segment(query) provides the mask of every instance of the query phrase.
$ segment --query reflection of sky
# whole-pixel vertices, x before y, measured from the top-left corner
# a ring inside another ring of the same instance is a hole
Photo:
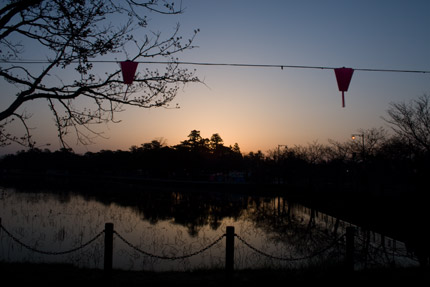
[[[98,139],[95,145],[77,151],[108,149],[124,149],[163,137],[169,145],[174,145],[185,139],[192,129],[200,130],[203,137],[208,137],[218,132],[228,146],[237,142],[243,152],[273,149],[279,144],[306,144],[315,140],[324,143],[329,139],[344,141],[359,128],[368,129],[385,125],[382,119],[390,102],[408,101],[430,91],[428,74],[411,74],[356,71],[346,96],[346,108],[341,108],[341,95],[337,88],[334,72],[330,70],[316,70],[222,67],[191,67],[207,85],[192,84],[182,89],[175,101],[182,107],[178,110],[162,109],[139,110],[132,107],[117,117],[123,122],[101,127],[106,133],[108,140]],[[430,1],[249,1],[241,0],[233,1],[183,0],[184,14],[172,17],[158,16],[150,13],[150,29],[168,35],[178,21],[181,25],[181,32],[184,38],[191,36],[194,29],[201,29],[194,43],[199,48],[179,54],[179,60],[199,62],[296,65],[362,68],[430,70],[428,52],[430,48],[430,38],[428,34]],[[55,128],[49,128],[45,116],[38,116],[46,103],[34,102],[27,106],[28,112],[34,114],[35,121],[40,124],[35,132],[40,135],[39,144],[49,141],[55,145]],[[96,70],[118,69],[116,64],[97,64]],[[37,57],[33,50],[32,57]]]
[[[218,230],[212,230],[207,226],[202,227],[198,237],[190,237],[185,226],[174,224],[168,220],[161,220],[154,224],[142,219],[140,214],[133,209],[119,206],[115,204],[105,205],[95,201],[88,201],[79,196],[72,196],[62,202],[58,197],[43,193],[18,193],[6,188],[0,200],[0,216],[3,226],[15,236],[24,243],[41,251],[56,252],[65,251],[83,245],[104,229],[104,223],[109,222],[114,223],[114,229],[133,245],[155,255],[171,256],[191,253],[202,248],[203,245],[211,243],[225,231],[225,224],[231,224],[228,218]],[[20,247],[4,233],[0,233],[0,260],[9,261],[54,262],[65,262],[81,266],[103,268],[103,236],[87,247],[79,251],[64,255],[42,255]],[[181,270],[190,266],[199,266],[205,258],[197,257],[182,267],[177,261],[155,260],[144,256],[140,256],[115,236],[114,245],[114,268],[144,270],[167,270],[172,269]],[[214,248],[211,258],[216,259],[225,245],[219,244],[218,248]],[[205,264],[210,264],[208,258],[210,254],[206,254]]]
[[[63,252],[83,245],[103,230],[106,222],[114,223],[114,230],[130,244],[140,250],[159,256],[173,257],[191,254],[205,248],[220,238],[226,231],[226,226],[235,226],[235,232],[242,239],[264,253],[281,258],[300,258],[308,256],[316,250],[321,250],[332,244],[333,240],[345,232],[346,222],[340,221],[338,225],[335,218],[319,212],[315,212],[315,218],[311,221],[311,210],[300,205],[291,205],[282,199],[275,198],[268,200],[259,199],[260,204],[250,203],[238,218],[221,217],[219,226],[214,230],[208,223],[197,226],[198,234],[190,235],[191,223],[178,224],[172,219],[160,220],[152,223],[135,208],[121,206],[114,203],[107,205],[94,200],[86,200],[78,195],[58,196],[42,192],[34,193],[17,192],[10,189],[3,189],[0,195],[0,216],[3,226],[20,241],[38,250],[52,252]],[[114,240],[114,268],[141,270],[187,270],[197,268],[223,268],[225,255],[225,239],[223,238],[214,246],[199,254],[183,260],[164,260],[143,255],[124,243],[116,234]],[[103,235],[83,249],[64,255],[43,255],[29,251],[21,247],[4,232],[0,232],[0,261],[60,262],[95,268],[103,268]],[[273,260],[266,256],[259,255],[245,246],[237,236],[235,242],[235,265],[237,269],[265,267],[288,267],[309,263],[309,260],[297,261]],[[397,241],[396,253],[405,254],[404,245]],[[372,244],[378,246],[379,235],[372,232]],[[286,211],[290,207],[290,217],[286,217]],[[392,240],[387,238],[389,248]]]

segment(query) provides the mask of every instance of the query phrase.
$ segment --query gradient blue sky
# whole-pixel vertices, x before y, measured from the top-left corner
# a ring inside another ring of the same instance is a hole
[[[346,94],[346,107],[342,109],[341,100],[333,70],[226,67],[222,66],[190,66],[206,84],[189,84],[181,90],[174,102],[180,105],[181,109],[143,109],[129,108],[118,116],[121,124],[110,124],[103,127],[107,139],[99,138],[94,145],[86,146],[75,146],[70,142],[76,152],[97,151],[101,149],[127,150],[133,145],[138,145],[162,137],[168,145],[174,145],[187,138],[190,131],[195,129],[201,131],[201,136],[208,137],[218,132],[227,146],[238,143],[243,153],[260,150],[264,152],[280,145],[305,145],[314,141],[324,144],[330,139],[341,141],[349,140],[351,134],[360,129],[387,127],[382,119],[391,102],[408,101],[430,92],[430,74],[372,72],[356,71]],[[194,29],[201,29],[194,42],[198,48],[179,54],[179,61],[342,67],[385,69],[430,70],[430,1],[363,0],[291,1],[271,0],[265,1],[243,0],[183,0],[184,13],[177,16],[150,15],[150,29],[169,35],[178,21],[181,25],[181,33],[185,38],[191,36]],[[55,130],[50,115],[45,120],[44,101],[27,106],[27,110],[34,114],[37,139],[39,145],[49,141],[51,150],[58,148]],[[13,151],[14,147],[9,147],[1,152]],[[144,69],[142,63],[137,69]]]

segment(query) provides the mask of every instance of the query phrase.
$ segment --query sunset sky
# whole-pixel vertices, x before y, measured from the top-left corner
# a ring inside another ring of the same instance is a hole
[[[304,145],[316,141],[325,145],[328,139],[346,141],[359,129],[388,127],[382,119],[391,102],[409,101],[430,92],[430,74],[355,71],[349,89],[345,94],[346,107],[342,108],[341,94],[338,90],[334,70],[310,69],[213,66],[186,66],[197,70],[196,74],[205,84],[190,84],[181,89],[172,105],[179,104],[180,109],[166,109],[162,108],[144,109],[130,108],[116,117],[122,123],[103,126],[106,139],[98,138],[95,144],[88,146],[75,146],[73,141],[69,141],[75,152],[98,151],[102,149],[127,150],[133,145],[139,145],[162,137],[168,145],[175,145],[186,139],[191,130],[199,130],[202,136],[209,138],[216,132],[221,136],[226,146],[238,143],[243,153],[260,150],[266,152],[280,145]],[[199,47],[177,55],[180,61],[202,62],[337,67],[349,67],[357,69],[389,69],[430,71],[430,1],[424,0],[369,0],[351,1],[347,0],[307,1],[272,0],[265,1],[243,0],[182,0],[183,14],[175,16],[164,16],[150,14],[149,28],[168,36],[173,30],[177,22],[181,24],[180,33],[184,38],[190,37],[195,29],[201,29],[193,44]],[[50,143],[52,151],[59,147],[54,124],[43,100],[26,106],[26,110],[34,115],[33,131],[39,145]],[[43,51],[32,51],[31,59],[44,59]],[[116,63],[104,63],[100,69],[117,69]],[[12,146],[3,149],[0,153],[11,152],[21,148]],[[4,109],[7,102],[2,98],[0,108]],[[145,69],[141,63],[137,69]]]

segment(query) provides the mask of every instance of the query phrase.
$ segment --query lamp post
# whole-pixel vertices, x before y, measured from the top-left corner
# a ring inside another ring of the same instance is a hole
[[[280,148],[283,147],[287,148],[287,145],[282,145],[278,144],[277,158],[278,170],[278,184],[282,183],[281,182],[281,178],[280,161]]]
[[[365,149],[365,144],[364,140],[365,140],[364,134],[352,134],[351,137],[353,141],[354,139],[355,141],[356,137],[361,137],[362,141],[362,155],[364,161]]]

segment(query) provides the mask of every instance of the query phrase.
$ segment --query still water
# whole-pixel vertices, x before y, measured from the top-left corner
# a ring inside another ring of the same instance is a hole
[[[344,261],[345,246],[343,240],[338,240],[350,224],[322,213],[288,201],[281,197],[265,197],[203,192],[170,192],[164,191],[135,193],[131,195],[105,194],[90,195],[73,192],[31,191],[0,187],[0,216],[2,225],[16,240],[4,231],[0,231],[0,261],[19,262],[69,263],[80,267],[103,268],[104,235],[100,236],[90,244],[74,252],[63,254],[58,253],[80,247],[102,232],[106,222],[114,223],[114,229],[121,237],[114,235],[113,268],[126,270],[175,271],[190,270],[198,268],[223,268],[225,263],[225,238],[220,238],[226,231],[226,226],[234,226],[236,235],[235,241],[235,268],[298,268],[305,265]],[[357,236],[358,246],[362,242],[362,246],[374,246],[379,259],[379,264],[415,264],[414,260],[405,257],[407,251],[402,243],[371,232],[366,231],[362,237]],[[194,253],[204,249],[197,255],[177,260],[161,259],[156,256],[177,257]],[[47,252],[53,254],[42,254],[33,250]],[[155,255],[150,257],[140,251]],[[218,243],[206,248],[219,239]],[[365,264],[372,264],[367,259]],[[261,252],[256,252],[251,246]]]

